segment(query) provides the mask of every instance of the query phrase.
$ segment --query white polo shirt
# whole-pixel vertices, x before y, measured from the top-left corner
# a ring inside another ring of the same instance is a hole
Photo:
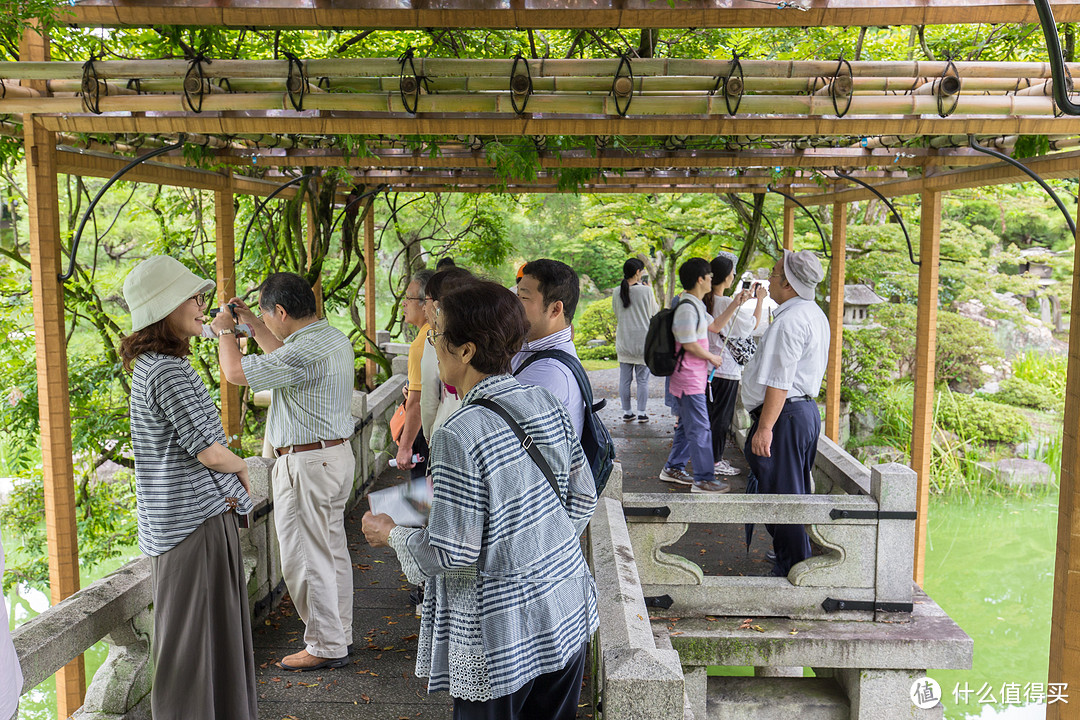
[[[773,321],[762,337],[758,350],[745,367],[740,388],[743,405],[748,410],[753,410],[763,405],[767,386],[788,391],[789,398],[807,395],[815,398],[819,393],[827,365],[830,330],[828,319],[815,302],[796,297],[783,302],[775,312]]]

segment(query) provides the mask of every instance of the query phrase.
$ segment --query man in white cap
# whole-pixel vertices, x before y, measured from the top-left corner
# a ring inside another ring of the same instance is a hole
[[[776,263],[769,278],[771,296],[779,305],[755,355],[745,367],[741,387],[741,399],[753,420],[744,451],[751,470],[758,479],[758,492],[766,494],[811,494],[811,479],[821,422],[815,401],[820,390],[827,363],[830,328],[827,318],[814,301],[816,285],[825,277],[821,263],[810,250],[797,252],[785,251],[783,259]],[[792,566],[811,555],[809,540],[803,525],[766,525],[771,535],[776,558],[772,574],[785,577]]]

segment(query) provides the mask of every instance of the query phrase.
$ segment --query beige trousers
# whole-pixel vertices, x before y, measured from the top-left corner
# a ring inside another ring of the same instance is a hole
[[[272,474],[275,519],[282,563],[282,573],[297,612],[306,625],[304,638],[308,652],[320,658],[339,658],[347,655],[347,648],[352,642],[353,572],[345,534],[343,513],[353,485],[355,462],[350,442],[333,447],[283,455],[277,459]]]

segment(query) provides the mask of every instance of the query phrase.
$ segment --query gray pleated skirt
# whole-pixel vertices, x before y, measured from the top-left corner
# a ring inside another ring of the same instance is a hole
[[[154,610],[152,712],[155,720],[257,720],[257,702],[250,620],[236,513],[228,512],[208,519],[178,545],[160,556],[151,558]]]

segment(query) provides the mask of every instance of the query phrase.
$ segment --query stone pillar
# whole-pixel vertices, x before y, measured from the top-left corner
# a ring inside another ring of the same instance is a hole
[[[74,720],[87,720],[105,718],[121,718],[125,720],[151,720],[150,695],[153,676],[150,648],[153,629],[153,615],[151,609],[145,609],[132,618],[124,622],[103,639],[109,646],[108,657],[95,674],[81,709],[74,714]]]

